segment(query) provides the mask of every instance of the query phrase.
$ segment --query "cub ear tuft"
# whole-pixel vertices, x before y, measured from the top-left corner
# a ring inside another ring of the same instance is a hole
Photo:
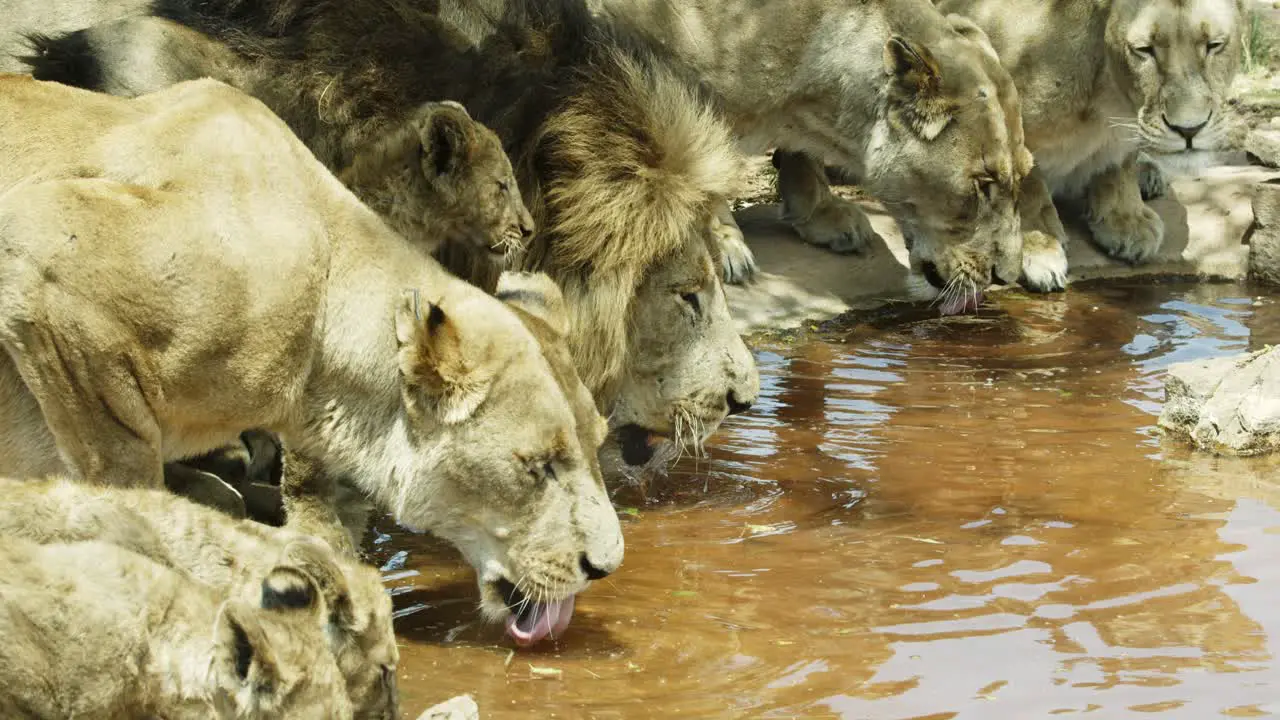
[[[262,583],[261,590],[261,607],[265,610],[283,610],[310,609],[316,605],[318,598],[317,588],[314,581],[301,569],[285,565],[281,565],[272,569]]]

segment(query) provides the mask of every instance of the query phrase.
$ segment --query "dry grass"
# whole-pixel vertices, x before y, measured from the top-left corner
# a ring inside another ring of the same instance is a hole
[[[1249,73],[1274,71],[1276,67],[1276,59],[1277,51],[1280,47],[1280,31],[1268,13],[1265,17],[1263,12],[1254,8],[1249,13],[1242,39],[1244,70]]]

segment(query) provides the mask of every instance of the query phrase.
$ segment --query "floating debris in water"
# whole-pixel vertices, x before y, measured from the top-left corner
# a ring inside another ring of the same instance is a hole
[[[392,572],[402,570],[407,560],[408,552],[403,550],[397,552],[389,558],[387,562],[379,569],[383,572]]]
[[[560,668],[542,667],[529,664],[530,673],[533,678],[550,678],[557,679],[561,678],[563,673]]]

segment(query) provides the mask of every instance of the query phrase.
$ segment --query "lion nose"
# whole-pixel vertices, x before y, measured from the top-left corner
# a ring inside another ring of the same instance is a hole
[[[586,576],[590,580],[598,580],[608,576],[611,572],[599,568],[593,565],[585,553],[580,556],[580,566]]]
[[[519,215],[519,229],[523,239],[528,240],[534,235],[535,229],[533,220],[527,209]]]
[[[1167,116],[1162,116],[1167,126],[1176,133],[1186,140],[1189,148],[1193,139],[1209,122],[1208,118],[1196,125],[1192,126],[1175,124],[1168,119]]]
[[[753,400],[749,399],[744,402],[738,398],[735,391],[731,390],[726,397],[728,408],[728,415],[734,415],[741,414],[752,408]]]
[[[922,263],[922,271],[927,281],[935,288],[940,290],[944,288],[947,283],[942,277],[935,263],[931,261],[926,261]]]

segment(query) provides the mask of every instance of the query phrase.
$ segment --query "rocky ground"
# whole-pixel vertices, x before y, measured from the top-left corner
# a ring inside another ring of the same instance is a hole
[[[1244,356],[1183,363],[1170,368],[1165,383],[1166,401],[1158,422],[1159,426],[1168,433],[1188,439],[1199,449],[1221,455],[1249,456],[1273,452],[1280,443],[1280,352],[1275,348],[1269,348]]]

